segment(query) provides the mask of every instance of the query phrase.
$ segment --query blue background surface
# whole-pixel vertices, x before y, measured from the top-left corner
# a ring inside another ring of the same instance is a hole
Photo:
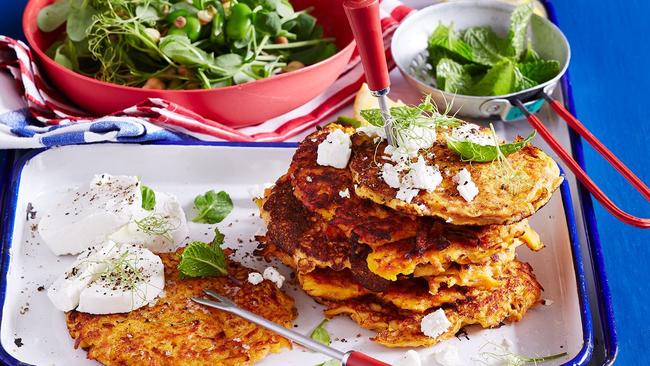
[[[553,0],[561,26],[572,46],[572,61],[570,69],[576,108],[581,121],[646,182],[650,182],[650,116],[647,98],[650,75],[647,70],[650,54],[650,0]],[[650,365],[650,322],[648,318],[650,310],[650,230],[635,229],[617,221],[596,203],[596,213],[615,309],[620,348],[617,365]],[[650,205],[591,149],[586,147],[585,156],[588,172],[619,206],[639,216],[650,217]],[[21,12],[25,2],[21,0],[0,0],[3,10],[0,14],[0,34],[19,37]]]

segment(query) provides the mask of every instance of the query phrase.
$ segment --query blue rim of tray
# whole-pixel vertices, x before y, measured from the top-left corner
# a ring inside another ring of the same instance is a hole
[[[592,199],[590,194],[582,185],[578,183],[578,192],[582,214],[585,221],[584,229],[588,240],[586,244],[590,254],[591,263],[594,270],[594,280],[597,291],[597,299],[601,325],[603,329],[605,353],[606,357],[603,364],[612,364],[618,352],[618,340],[615,325],[611,294],[607,280]],[[0,197],[0,207],[6,208],[0,217],[3,221],[2,230],[0,234],[1,243],[10,243],[12,234],[16,207],[16,201],[21,170],[25,163],[32,157],[46,149],[41,149],[29,153],[21,157],[16,163],[12,175],[6,174],[10,179],[4,179],[0,183],[0,187],[6,186],[11,188],[6,191],[4,197]],[[578,288],[582,294],[586,294],[585,277],[577,234],[577,229],[573,209],[571,205],[571,195],[566,182],[560,188],[567,219],[567,223],[571,241]],[[590,315],[583,323],[583,330],[584,346],[580,353],[572,360],[565,364],[582,364],[588,361],[593,351],[593,328]],[[295,147],[296,143],[252,143],[212,142],[208,143],[188,140],[181,143],[173,143],[159,142],[154,144],[167,145],[193,145],[259,147]],[[581,139],[578,135],[568,127],[573,157],[583,169],[585,169],[583,149]],[[572,114],[576,115],[569,73],[567,72],[561,80],[562,92],[566,106]],[[0,279],[0,300],[3,306],[6,287],[5,278],[8,267],[8,247],[3,245],[0,249],[2,253],[0,269],[3,275]],[[557,24],[557,17],[551,0],[540,0],[546,9],[550,20]],[[26,365],[7,354],[3,347],[0,347],[0,361],[7,362],[16,365]],[[591,313],[588,299],[580,295],[581,305],[581,314],[583,318]],[[579,258],[580,276],[575,262]],[[0,309],[0,323],[2,319],[2,313]],[[584,305],[588,308],[583,313]],[[20,172],[15,168],[20,166]],[[587,327],[589,332],[584,332]]]
[[[572,198],[568,181],[564,180],[560,187],[561,194],[571,246],[574,271],[578,295],[583,336],[583,347],[572,360],[563,365],[583,365],[590,359],[593,352],[594,340],[591,309],[587,291],[586,278],[572,202]],[[17,203],[23,169],[30,160],[49,149],[38,149],[27,153],[20,157],[13,168],[8,187],[5,205],[2,215],[3,225],[0,235],[2,256],[2,264],[0,271],[0,305],[3,310],[6,297],[6,277],[8,272],[10,260],[9,255],[13,237],[17,208]],[[150,145],[243,147],[254,148],[297,148],[297,143],[211,142],[184,141],[175,143],[159,142]],[[16,359],[7,352],[0,343],[0,361],[7,365],[30,365]],[[0,310],[0,325],[2,322],[3,312]]]
[[[585,230],[588,242],[585,243],[591,254],[591,260],[594,271],[594,280],[596,287],[600,321],[603,330],[605,354],[603,365],[612,365],[617,357],[619,347],[610,287],[608,283],[598,228],[591,195],[579,181],[577,185],[582,214],[585,221]],[[582,141],[581,136],[567,126],[569,132],[572,155],[581,168],[586,171]],[[570,113],[577,117],[569,73],[568,70],[560,81],[564,103]],[[552,0],[540,0],[547,11],[549,20],[559,26],[556,12]]]

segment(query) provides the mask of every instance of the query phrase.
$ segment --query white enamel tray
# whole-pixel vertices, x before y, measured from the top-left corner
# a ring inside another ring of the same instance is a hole
[[[228,246],[237,249],[237,257],[250,267],[262,270],[269,264],[247,256],[257,245],[253,237],[264,232],[264,226],[251,199],[251,187],[273,181],[285,172],[294,150],[293,145],[218,146],[188,145],[123,145],[101,144],[97,145],[56,148],[27,156],[16,168],[6,217],[2,280],[0,284],[0,300],[3,304],[0,328],[0,359],[9,364],[58,365],[92,365],[83,350],[75,350],[65,325],[63,314],[52,307],[41,285],[46,287],[71,263],[72,257],[55,257],[40,241],[32,227],[61,192],[73,187],[86,184],[95,173],[139,175],[148,186],[177,195],[191,218],[193,197],[210,189],[230,192],[236,208],[226,220],[217,226],[225,233]],[[423,354],[450,344],[457,347],[465,365],[481,364],[480,349],[489,350],[492,344],[512,343],[511,350],[516,353],[532,356],[567,352],[567,356],[547,364],[581,363],[589,357],[592,335],[591,318],[578,245],[574,240],[575,226],[571,207],[569,191],[566,184],[553,197],[551,201],[532,218],[531,223],[548,247],[535,254],[524,248],[518,249],[520,258],[531,263],[540,282],[544,286],[543,298],[552,300],[551,306],[540,305],[531,310],[521,322],[487,330],[471,327],[467,329],[468,336],[452,339],[430,349],[419,350]],[[340,317],[326,325],[334,341],[332,346],[344,350],[353,349],[368,353],[389,363],[397,359],[405,350],[388,349],[374,344],[368,339],[372,333],[361,329],[349,319]],[[295,299],[299,314],[296,331],[307,333],[323,319],[322,307],[301,292],[290,280],[284,287]],[[315,365],[328,359],[297,347],[264,359],[259,365]],[[214,226],[191,224],[191,240],[209,240]],[[28,203],[36,210],[36,219],[26,220]],[[275,263],[288,278],[289,272],[284,266]]]

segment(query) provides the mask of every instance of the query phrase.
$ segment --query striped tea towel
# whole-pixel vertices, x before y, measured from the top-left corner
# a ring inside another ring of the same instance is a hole
[[[188,109],[161,99],[150,99],[140,104],[107,116],[89,116],[71,105],[46,83],[32,57],[29,47],[22,42],[0,35],[0,68],[9,72],[0,74],[0,149],[36,148],[107,141],[119,142],[176,141],[189,137],[206,141],[251,141],[266,142],[283,141],[303,131],[320,123],[351,101],[365,79],[358,54],[354,54],[346,69],[333,85],[322,94],[306,104],[288,113],[253,127],[234,129],[215,121],[204,118]],[[381,5],[381,21],[387,53],[392,34],[399,23],[413,10],[397,0],[382,0]]]

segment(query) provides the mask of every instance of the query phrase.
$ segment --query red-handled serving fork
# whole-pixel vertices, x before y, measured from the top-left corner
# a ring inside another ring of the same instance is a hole
[[[216,301],[198,297],[193,297],[192,300],[200,304],[211,307],[237,315],[249,321],[276,333],[286,338],[311,350],[328,356],[341,361],[343,366],[390,366],[390,365],[357,351],[350,351],[345,353],[316,341],[299,333],[295,332],[244,309],[239,307],[229,299],[213,291],[205,289],[203,293],[215,299]]]

